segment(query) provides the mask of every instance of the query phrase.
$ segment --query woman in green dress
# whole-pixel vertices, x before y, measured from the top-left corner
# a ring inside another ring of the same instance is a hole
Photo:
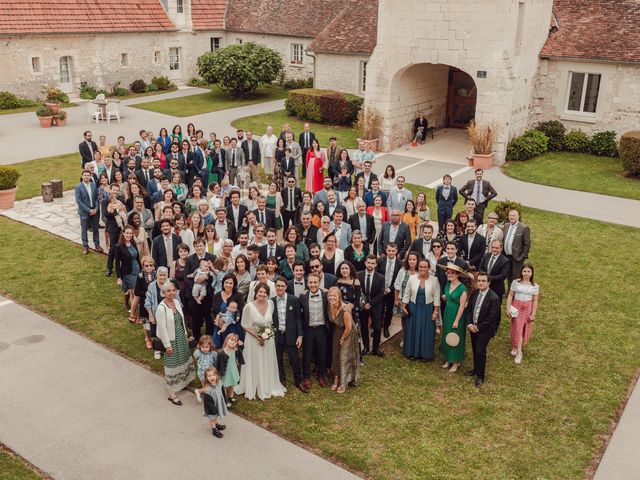
[[[188,386],[195,377],[195,369],[188,343],[183,311],[180,302],[177,298],[177,290],[173,282],[165,282],[162,288],[165,296],[164,300],[159,304],[156,313],[156,336],[162,343],[165,349],[163,356],[164,364],[164,373],[168,391],[168,400],[175,405],[182,405],[176,394]]]
[[[266,207],[274,211],[276,219],[276,226],[275,226],[278,231],[281,231],[283,227],[283,223],[281,215],[282,202],[282,198],[278,190],[278,188],[275,182],[271,182],[268,187],[268,191],[265,195],[266,203]]]
[[[451,262],[444,266],[438,266],[446,269],[447,282],[444,288],[443,296],[446,303],[444,310],[440,349],[446,360],[443,366],[453,373],[457,371],[465,355],[465,345],[466,322],[462,318],[467,300],[467,292],[466,288],[459,280],[459,275],[465,275],[461,268]],[[451,341],[456,339],[456,334],[458,339],[457,343]],[[449,335],[449,343],[447,343],[447,336]]]

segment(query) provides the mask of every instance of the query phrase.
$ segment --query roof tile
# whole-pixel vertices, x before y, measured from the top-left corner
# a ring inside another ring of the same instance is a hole
[[[192,24],[194,30],[223,30],[226,0],[191,0]]]

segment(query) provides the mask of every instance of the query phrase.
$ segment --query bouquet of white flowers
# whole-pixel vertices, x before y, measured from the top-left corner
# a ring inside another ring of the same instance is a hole
[[[275,335],[275,331],[272,324],[266,324],[260,323],[256,325],[256,334],[265,341],[274,337]]]

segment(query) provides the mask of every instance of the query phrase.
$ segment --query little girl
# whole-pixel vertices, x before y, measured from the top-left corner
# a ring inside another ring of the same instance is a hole
[[[244,364],[241,351],[238,351],[239,337],[236,333],[230,333],[226,338],[222,350],[217,354],[216,367],[222,377],[221,382],[225,390],[228,402],[225,406],[229,407],[237,402],[237,400],[234,395],[234,389],[239,383],[240,376],[239,373],[239,365]]]
[[[213,262],[212,268],[210,268],[213,278],[211,283],[214,291],[214,294],[220,292],[222,289],[222,278],[227,274],[228,270],[228,265],[229,261],[227,258],[219,257]]]
[[[225,401],[222,387],[220,383],[220,376],[218,370],[214,367],[209,367],[204,372],[205,379],[203,388],[196,390],[196,395],[200,402],[202,396],[204,407],[204,412],[203,416],[208,416],[212,430],[212,435],[219,439],[223,437],[222,431],[227,427],[218,423],[218,420],[225,417],[228,413]]]
[[[217,354],[215,351],[212,339],[212,337],[208,335],[202,335],[199,340],[194,353],[197,365],[197,375],[204,386],[205,372],[209,367],[215,366]]]

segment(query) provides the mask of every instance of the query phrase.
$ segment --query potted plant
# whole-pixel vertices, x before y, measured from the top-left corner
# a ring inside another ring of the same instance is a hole
[[[17,189],[16,185],[18,180],[21,175],[16,168],[8,166],[0,166],[0,209],[8,209],[13,208],[15,201],[16,193]]]
[[[477,168],[488,169],[492,167],[494,154],[493,147],[494,132],[491,126],[487,125],[488,126],[479,127],[473,119],[467,127],[467,129],[472,146],[472,150],[473,166]]]
[[[40,126],[43,128],[51,128],[54,114],[53,110],[49,107],[45,105],[43,105],[35,112],[40,122]]]
[[[374,108],[362,108],[358,114],[355,127],[359,130],[361,138],[364,142],[369,144],[374,152],[377,151],[378,142],[382,124],[382,117],[378,110]]]
[[[61,103],[67,103],[69,100],[68,96],[58,88],[46,86],[42,88],[42,92],[45,96],[45,105],[52,109],[55,115],[59,112]]]
[[[54,117],[55,125],[58,126],[66,126],[67,124],[67,120],[68,116],[66,111],[60,110]]]

